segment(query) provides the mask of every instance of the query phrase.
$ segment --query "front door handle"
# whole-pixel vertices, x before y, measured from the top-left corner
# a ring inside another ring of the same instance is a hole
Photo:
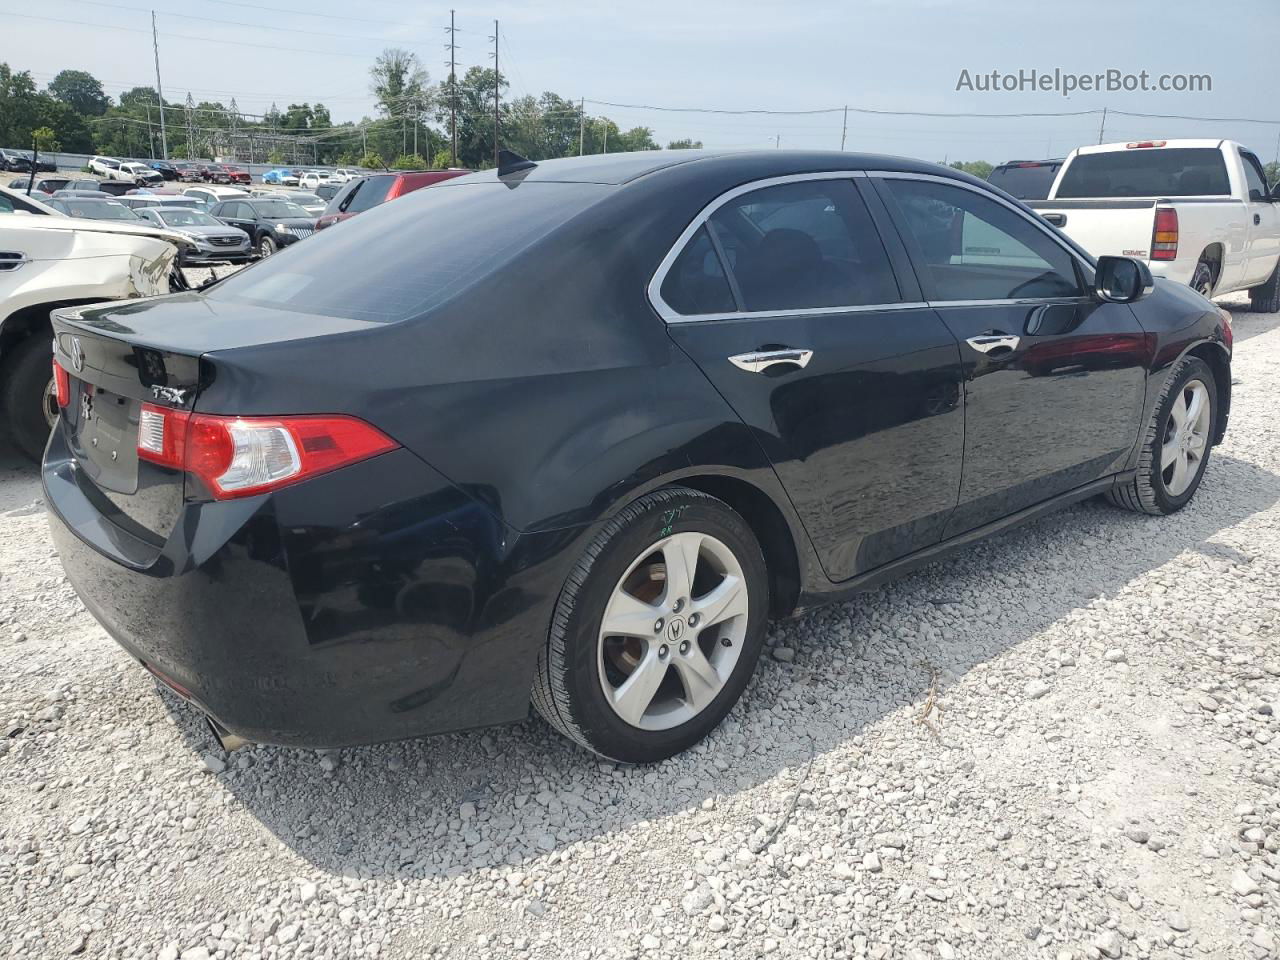
[[[803,368],[807,366],[814,352],[810,349],[780,348],[776,349],[750,352],[731,356],[727,359],[737,367],[748,372],[761,373],[775,365],[788,364]]]
[[[1261,219],[1259,213],[1253,213],[1253,225],[1260,225]]]
[[[968,338],[966,342],[975,350],[987,354],[1000,350],[1015,350],[1021,339],[1015,335],[997,334],[993,333]]]

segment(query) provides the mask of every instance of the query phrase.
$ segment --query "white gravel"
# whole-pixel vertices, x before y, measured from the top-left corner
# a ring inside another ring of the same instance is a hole
[[[717,957],[1022,958],[1276,958],[1280,918],[1280,520],[1280,316],[1236,312],[1236,395],[1231,428],[1192,507],[1172,518],[1141,518],[1093,501],[1054,515],[854,601],[775,628],[752,689],[721,730],[697,750],[654,768],[618,768],[576,749],[540,723],[327,754],[257,747],[222,759],[194,713],[154,686],[79,606],[49,546],[34,471],[6,461],[0,474],[0,956],[132,958]]]

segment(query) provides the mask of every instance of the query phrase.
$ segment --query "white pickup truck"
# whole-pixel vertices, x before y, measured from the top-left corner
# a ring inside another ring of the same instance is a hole
[[[1153,274],[1190,285],[1205,296],[1218,296],[1238,290],[1249,290],[1253,310],[1280,311],[1280,187],[1269,192],[1261,163],[1253,152],[1233,141],[1201,139],[1135,141],[1077,148],[1067,157],[1045,200],[1027,204],[1092,254],[1132,256],[1147,262]]]

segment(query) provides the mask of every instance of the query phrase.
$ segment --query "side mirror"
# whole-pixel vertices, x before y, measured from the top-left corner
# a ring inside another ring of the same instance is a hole
[[[1147,265],[1136,258],[1120,256],[1102,256],[1098,258],[1094,281],[1094,295],[1100,301],[1114,303],[1131,303],[1139,300],[1150,294],[1154,288],[1153,277]]]

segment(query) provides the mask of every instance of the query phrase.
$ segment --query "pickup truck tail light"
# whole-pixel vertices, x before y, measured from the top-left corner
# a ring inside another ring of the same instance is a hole
[[[1168,141],[1162,140],[1148,140],[1146,141],[1130,142],[1126,144],[1126,149],[1134,149],[1155,148],[1164,147]]]
[[[233,417],[194,413],[144,404],[140,413],[137,446],[137,457],[196,476],[216,501],[264,493],[396,449],[398,444],[369,424],[356,418],[339,416]]]
[[[1151,248],[1151,259],[1159,261],[1171,261],[1177,258],[1179,234],[1179,227],[1177,211],[1171,208],[1164,208],[1155,210],[1154,227]]]

